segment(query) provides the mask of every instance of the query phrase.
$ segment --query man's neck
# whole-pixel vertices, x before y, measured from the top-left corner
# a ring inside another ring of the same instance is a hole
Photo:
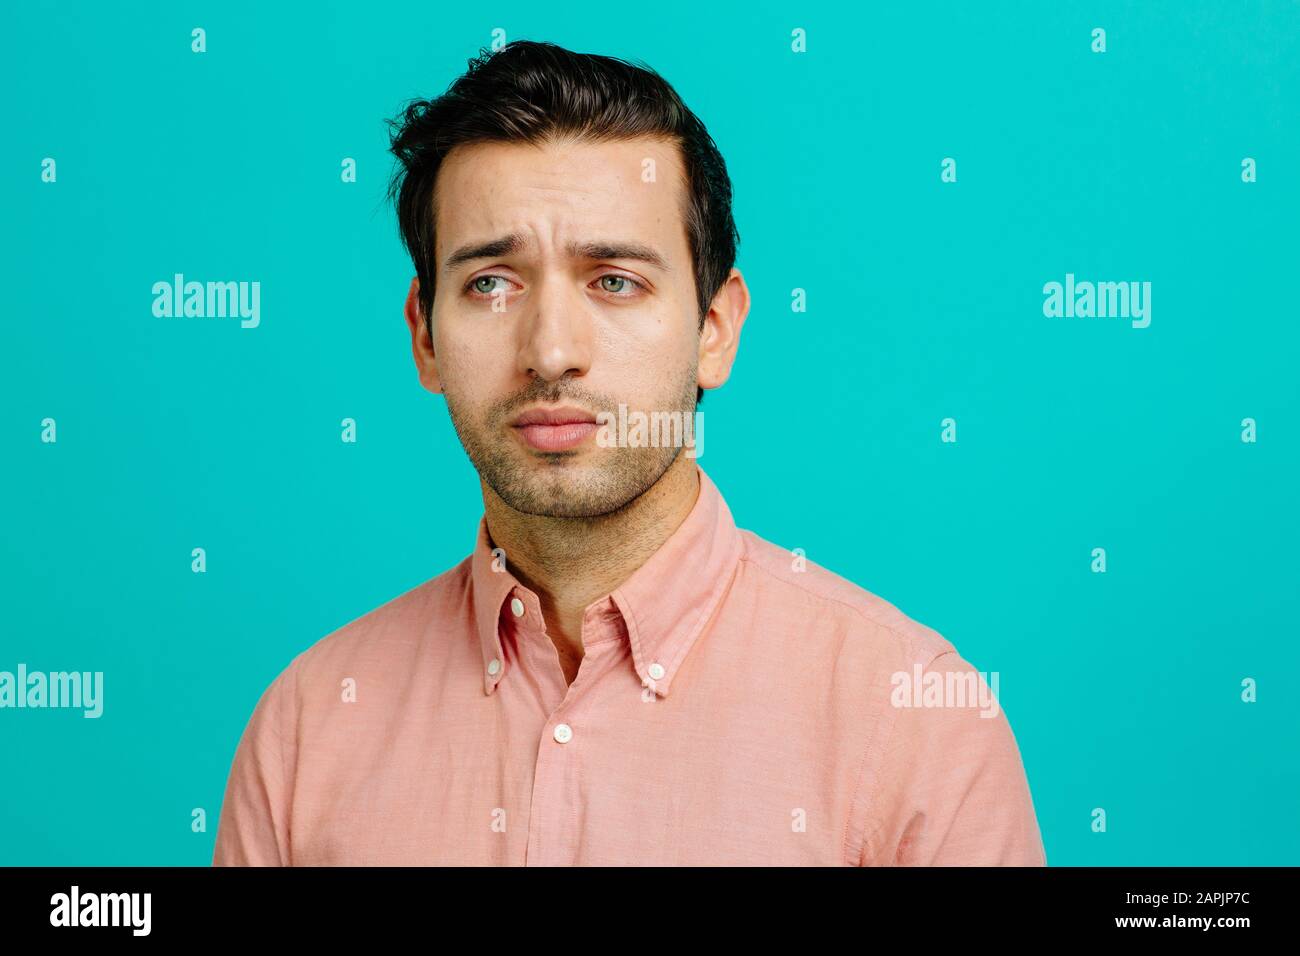
[[[519,581],[538,595],[548,635],[556,648],[567,682],[572,683],[583,655],[582,617],[586,607],[622,584],[670,537],[691,511],[700,492],[698,467],[694,459],[680,454],[655,485],[619,511],[594,519],[557,518],[524,514],[509,507],[485,482],[482,486],[488,531],[494,546],[504,549],[507,567]]]

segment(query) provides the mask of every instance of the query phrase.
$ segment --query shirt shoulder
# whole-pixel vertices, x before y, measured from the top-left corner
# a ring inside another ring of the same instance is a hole
[[[340,675],[400,678],[410,672],[411,664],[419,654],[437,648],[438,638],[453,639],[465,633],[471,558],[466,558],[455,566],[399,594],[349,622],[324,635],[294,657],[275,680],[274,685],[290,685],[300,707],[305,693],[312,688],[326,688],[331,700],[336,696]]]
[[[866,633],[878,647],[883,644],[896,655],[900,663],[929,663],[941,655],[955,652],[955,646],[940,633],[909,616],[884,598],[797,553],[783,548],[748,530],[741,530],[744,547],[741,557],[751,595],[790,608],[805,620],[834,624],[831,633]]]
[[[798,627],[806,654],[825,670],[844,675],[845,694],[858,707],[864,733],[846,837],[846,857],[858,865],[1043,865],[1045,856],[1022,759],[1006,714],[996,702],[997,680],[991,688],[949,640],[879,596],[808,560],[745,530],[743,559],[746,595],[764,618],[780,614],[790,628]],[[919,675],[924,694],[900,694]],[[942,686],[946,695],[932,701],[929,689]]]

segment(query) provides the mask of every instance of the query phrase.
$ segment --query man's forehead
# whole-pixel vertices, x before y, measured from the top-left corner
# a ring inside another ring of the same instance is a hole
[[[684,181],[680,155],[674,142],[658,138],[642,137],[611,141],[568,140],[541,143],[493,142],[468,144],[451,149],[439,172],[434,197],[437,253],[440,261],[467,242],[483,242],[519,231],[527,241],[531,218],[542,217],[544,227],[579,228],[591,234],[567,236],[568,243],[596,238],[658,239],[660,245],[671,246],[679,236],[685,242],[679,202]],[[677,248],[664,248],[666,257],[677,253]]]

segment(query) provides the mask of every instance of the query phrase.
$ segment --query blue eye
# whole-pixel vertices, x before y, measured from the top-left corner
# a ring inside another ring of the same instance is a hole
[[[473,291],[483,295],[490,295],[497,291],[493,288],[482,288],[479,284],[486,281],[490,284],[493,280],[505,278],[501,276],[489,274],[477,277],[471,280],[467,286],[465,291]]]
[[[634,286],[644,292],[645,287],[640,283],[630,277],[614,274],[607,274],[601,277],[599,281],[603,284],[608,280],[612,280],[620,285],[616,288],[610,288],[607,286],[602,286],[605,291],[618,295],[622,298],[628,284]]]

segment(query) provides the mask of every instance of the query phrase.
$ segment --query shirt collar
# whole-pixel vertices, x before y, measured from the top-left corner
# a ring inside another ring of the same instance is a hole
[[[686,518],[661,546],[623,584],[587,608],[586,614],[610,613],[622,616],[631,647],[633,665],[643,684],[662,697],[668,693],[674,676],[707,624],[729,585],[743,548],[743,537],[718,489],[697,462],[700,494]],[[509,620],[515,599],[534,620],[542,620],[539,598],[512,575],[505,554],[491,544],[485,516],[480,519],[477,542],[471,558],[471,603],[482,654],[484,692],[491,694],[509,669],[501,644],[502,620]]]

